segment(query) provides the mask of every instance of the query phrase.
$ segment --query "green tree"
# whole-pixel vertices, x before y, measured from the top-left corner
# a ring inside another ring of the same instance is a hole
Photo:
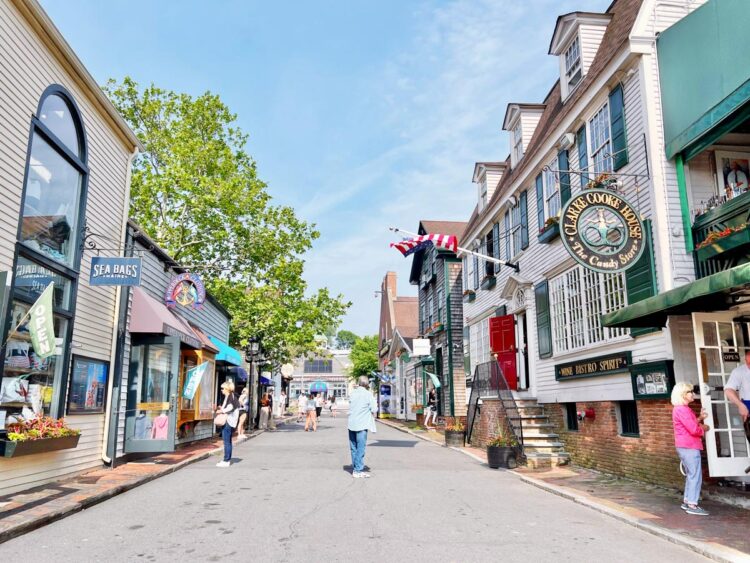
[[[315,348],[314,334],[338,325],[349,304],[340,296],[331,296],[326,288],[309,294],[303,275],[303,255],[320,235],[314,226],[299,219],[291,207],[273,205],[265,184],[257,176],[255,162],[246,151],[247,137],[236,125],[236,118],[218,96],[208,92],[196,97],[164,90],[153,85],[143,89],[127,76],[120,84],[112,80],[104,87],[110,98],[140,139],[146,150],[134,160],[131,190],[131,217],[176,261],[200,273],[209,290],[232,314],[231,340],[233,345],[243,345],[250,336],[261,336],[268,355],[279,361],[287,361],[294,352]]]
[[[342,330],[337,333],[336,338],[336,345],[338,349],[351,349],[358,337],[355,333],[347,330]]]
[[[352,347],[350,357],[352,364],[350,372],[350,377],[355,378],[364,375],[370,376],[373,372],[377,372],[378,368],[378,337],[376,335],[357,338]]]

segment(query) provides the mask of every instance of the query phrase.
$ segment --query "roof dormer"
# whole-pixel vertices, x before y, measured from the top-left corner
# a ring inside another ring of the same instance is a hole
[[[560,73],[561,97],[563,101],[573,92],[586,74],[595,56],[612,15],[584,12],[572,12],[558,17],[553,36],[550,44],[549,53],[559,57]]]
[[[510,103],[507,107],[502,129],[510,132],[511,162],[511,167],[515,167],[523,156],[542,115],[545,108],[545,104],[532,104]]]
[[[475,165],[472,182],[478,185],[478,210],[480,213],[485,209],[501,179],[507,166],[505,162],[477,162]]]

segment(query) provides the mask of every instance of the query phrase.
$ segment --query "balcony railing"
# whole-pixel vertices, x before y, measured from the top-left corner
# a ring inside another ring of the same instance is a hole
[[[750,220],[750,192],[747,192],[695,218],[692,231],[695,248],[694,256],[696,280],[750,261],[750,232],[747,227]]]

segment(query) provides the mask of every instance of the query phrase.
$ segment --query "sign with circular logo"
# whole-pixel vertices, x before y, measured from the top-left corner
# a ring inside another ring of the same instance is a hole
[[[562,209],[560,221],[561,239],[567,251],[582,265],[598,272],[611,273],[624,271],[634,264],[640,257],[644,249],[645,237],[643,224],[638,214],[629,202],[612,191],[600,189],[586,189],[570,199]]]
[[[205,301],[206,297],[206,292],[205,287],[200,278],[197,274],[189,273],[183,273],[173,278],[166,291],[165,296],[165,302],[168,307],[173,307],[178,304],[187,307],[191,307],[196,309],[200,309]]]

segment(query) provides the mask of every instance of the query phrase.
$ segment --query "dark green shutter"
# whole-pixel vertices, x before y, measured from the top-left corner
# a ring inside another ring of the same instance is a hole
[[[657,284],[654,260],[651,220],[644,220],[644,237],[645,243],[643,253],[637,262],[625,271],[627,298],[629,305],[653,296],[657,294]],[[633,328],[630,333],[633,337],[661,330],[660,328]]]
[[[569,169],[569,156],[567,150],[561,150],[558,154],[558,164],[560,188],[560,207],[562,208],[570,198],[571,194],[570,176]]]
[[[615,89],[610,92],[609,99],[610,122],[611,126],[613,163],[613,170],[617,171],[628,163],[626,132],[624,110],[624,102],[622,86],[618,85]]]
[[[525,190],[520,194],[519,201],[520,209],[521,249],[526,249],[529,245],[528,218],[527,201],[527,191]]]
[[[579,161],[578,168],[581,172],[581,187],[585,188],[590,179],[586,172],[588,167],[587,145],[586,132],[586,127],[584,124],[578,131],[576,135],[576,141]]]
[[[492,230],[493,234],[493,256],[498,259],[501,258],[500,253],[500,227],[498,222],[494,222]],[[499,272],[501,265],[495,262],[494,269],[495,273]]]
[[[497,307],[495,311],[495,316],[506,316],[507,314],[507,310],[506,305],[502,305],[498,307]]]
[[[479,266],[480,268],[479,260],[477,256],[473,256],[474,260],[473,285],[473,289],[476,290],[479,288]]]
[[[546,280],[537,285],[534,289],[536,306],[536,316],[538,340],[538,350],[540,359],[552,357],[552,342],[551,319],[549,302],[548,281]]]
[[[462,260],[462,270],[463,287],[466,291],[469,289],[468,270],[468,257],[464,256]]]
[[[544,194],[543,181],[541,172],[536,178],[535,182],[536,186],[537,215],[538,217],[538,229],[540,233],[543,230],[545,225]]]
[[[510,212],[506,211],[504,218],[504,227],[505,233],[504,232],[505,241],[505,260],[508,261],[512,259],[511,252],[511,244],[510,221]]]

